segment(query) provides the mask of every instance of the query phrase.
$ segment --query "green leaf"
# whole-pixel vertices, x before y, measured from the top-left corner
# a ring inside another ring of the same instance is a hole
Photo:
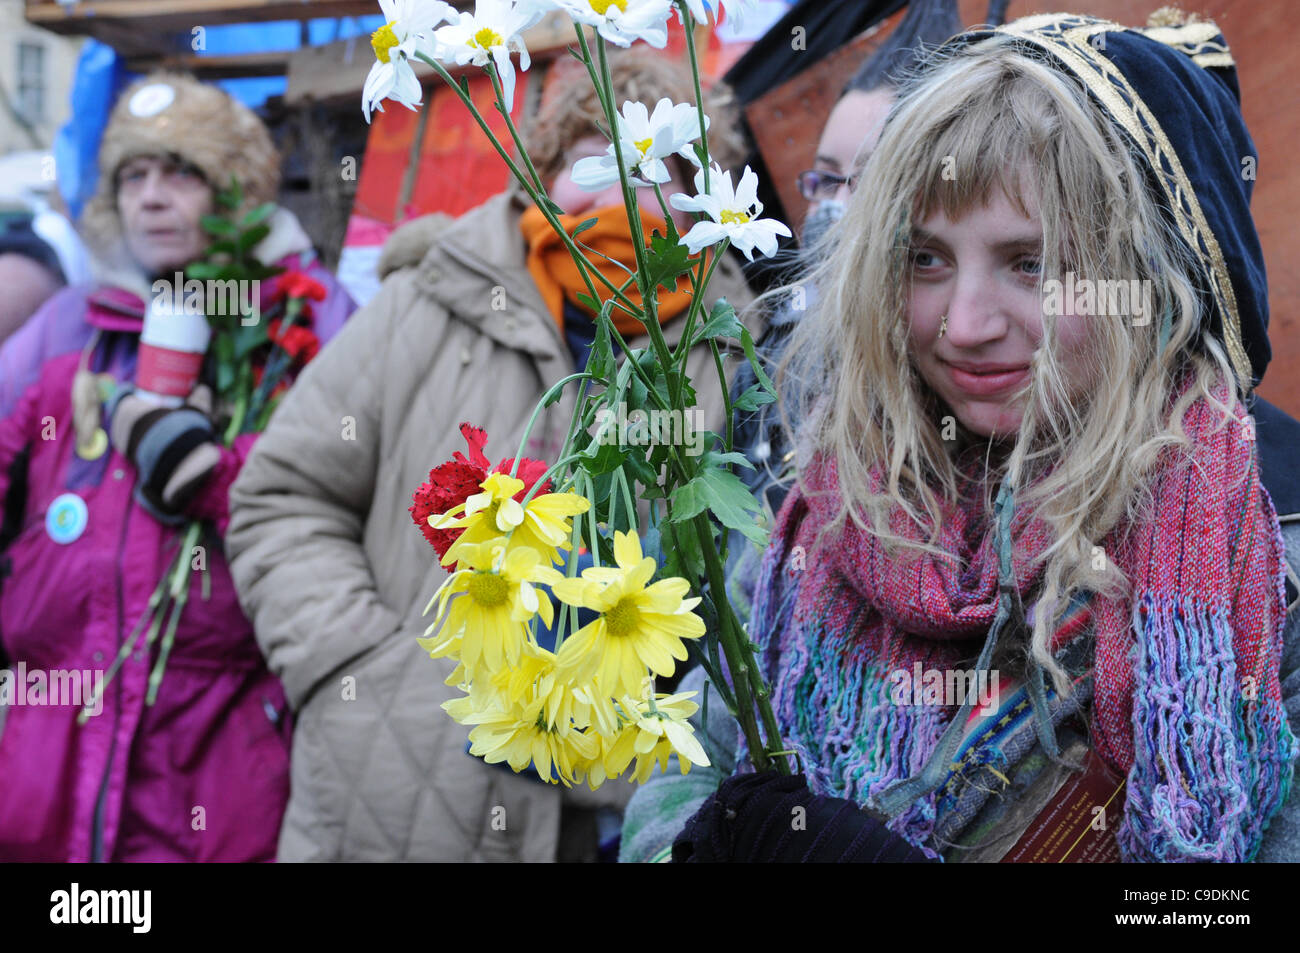
[[[244,359],[255,349],[269,340],[266,327],[261,321],[253,325],[245,326],[241,324],[236,325],[233,335],[235,355],[234,356],[237,361]]]
[[[218,215],[203,215],[200,220],[201,227],[210,234],[222,236],[235,236],[239,233],[237,227],[227,219]]]
[[[677,278],[691,269],[689,252],[685,246],[672,241],[656,232],[651,237],[650,247],[647,253],[647,267],[651,286],[662,285],[666,290],[675,291],[677,287]]]
[[[205,262],[196,262],[186,267],[185,274],[187,279],[207,280],[217,278],[223,269],[223,266]]]
[[[741,336],[741,340],[743,348],[751,366],[754,370],[758,380],[765,390],[775,397],[777,392],[774,384],[764,369],[757,355],[751,334],[746,327]]]
[[[711,452],[705,455],[704,464],[698,474],[688,483],[677,488],[670,497],[670,520],[680,525],[707,509],[725,526],[738,531],[756,542],[764,542],[767,533],[754,519],[761,511],[759,504],[739,477],[718,464],[733,461],[737,454],[719,454]]]
[[[633,478],[643,486],[647,488],[657,487],[659,478],[658,471],[639,455],[633,454],[628,456],[626,463],[626,470],[630,471],[629,480],[630,485]],[[633,494],[637,496],[641,494]]]
[[[742,454],[738,452],[722,453],[716,452],[708,454],[707,459],[719,465],[732,464],[741,466],[747,469],[754,469],[753,464]]]
[[[552,200],[547,197],[546,200],[550,211],[557,217],[565,215],[565,211],[557,204]]]
[[[251,210],[243,217],[240,223],[240,227],[247,229],[262,223],[273,214],[277,207],[275,203],[271,202],[267,202],[262,204]]]
[[[602,306],[600,301],[587,294],[580,292],[576,294],[577,303],[587,308],[592,312],[597,313],[601,310]]]
[[[759,383],[750,387],[739,396],[732,406],[737,410],[753,412],[760,407],[775,402],[776,397],[766,390]]]
[[[259,224],[248,229],[241,234],[237,241],[239,253],[247,253],[269,234],[271,228],[264,224]]]
[[[680,577],[689,580],[701,579],[704,575],[704,561],[697,537],[692,527],[670,526],[663,529],[662,544],[663,555],[662,570],[662,577]],[[717,632],[716,628],[709,631]]]
[[[238,252],[235,242],[225,239],[212,243],[205,251],[205,257],[210,258],[219,255],[236,255]]]
[[[617,432],[612,432],[606,436],[607,443],[592,443],[582,455],[584,459],[582,468],[593,476],[610,473],[622,467],[625,461],[630,454],[617,444]]]
[[[598,381],[606,381],[614,369],[615,364],[612,351],[612,342],[608,312],[612,307],[612,298],[602,310],[602,315],[597,319],[595,336],[590,352],[586,369]]]
[[[576,238],[577,235],[592,228],[598,223],[599,219],[595,217],[584,220],[578,225],[571,234],[571,237]]]
[[[738,317],[733,306],[724,298],[718,301],[713,308],[708,319],[693,340],[707,340],[713,338],[728,338],[741,339],[746,331],[745,327]]]

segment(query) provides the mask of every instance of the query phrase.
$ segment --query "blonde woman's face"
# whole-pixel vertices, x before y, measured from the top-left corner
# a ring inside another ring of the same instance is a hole
[[[1043,304],[1039,288],[1043,235],[1035,204],[1026,202],[1030,216],[1022,215],[998,188],[987,205],[975,207],[953,222],[939,208],[913,230],[910,258],[911,286],[908,308],[912,356],[922,377],[966,428],[982,437],[1014,435],[1021,422],[1032,358],[1043,338]],[[1071,315],[1058,318],[1057,333],[1069,372],[1069,355],[1080,353],[1086,332],[1083,318]]]

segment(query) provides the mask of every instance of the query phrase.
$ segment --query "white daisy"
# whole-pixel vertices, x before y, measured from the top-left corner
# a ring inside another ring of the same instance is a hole
[[[699,162],[692,144],[702,136],[698,108],[690,104],[674,104],[667,98],[662,98],[651,114],[641,102],[625,102],[617,121],[624,160],[629,168],[631,184],[638,185],[669,182],[671,175],[663,159],[675,154],[680,155],[698,166]],[[600,191],[620,180],[615,148],[612,143],[604,155],[581,159],[575,164],[571,175],[575,184],[587,191]],[[704,129],[708,130],[710,119],[704,116]]]
[[[595,27],[605,39],[621,47],[627,47],[637,40],[643,40],[651,46],[662,49],[667,44],[667,21],[673,8],[672,0],[555,0],[556,6],[565,11],[577,22]]]
[[[670,197],[669,202],[675,209],[704,214],[709,218],[697,222],[680,240],[694,256],[702,249],[727,239],[752,261],[755,248],[764,256],[772,256],[778,248],[777,236],[791,237],[791,232],[785,224],[773,219],[759,219],[764,206],[757,198],[758,177],[747,165],[738,185],[733,189],[730,174],[713,165],[710,170],[709,190],[705,192],[703,168],[695,176],[695,186],[698,194],[694,197],[679,193]]]
[[[435,58],[461,66],[470,64],[484,68],[490,61],[495,65],[501,83],[506,109],[512,109],[515,83],[515,72],[511,57],[512,51],[520,54],[520,71],[528,71],[530,64],[530,56],[520,34],[540,20],[546,13],[545,7],[535,0],[516,3],[511,0],[476,0],[474,14],[462,13],[457,21],[434,32]]]
[[[372,34],[371,43],[377,57],[363,86],[363,111],[366,121],[370,123],[372,110],[383,111],[381,103],[384,99],[392,99],[413,110],[422,103],[422,88],[409,61],[440,22],[457,17],[456,11],[448,4],[439,0],[379,0],[386,23]]]

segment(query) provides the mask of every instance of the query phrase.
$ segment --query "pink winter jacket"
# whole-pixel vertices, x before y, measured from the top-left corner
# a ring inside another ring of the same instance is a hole
[[[9,704],[0,738],[0,861],[272,861],[289,788],[290,715],[280,683],[268,670],[237,599],[223,550],[228,491],[254,439],[240,437],[190,506],[190,514],[208,520],[204,538],[211,589],[204,601],[196,574],[155,705],[145,705],[146,683],[154,661],[138,648],[108,686],[101,712],[79,728],[76,705]],[[0,494],[5,516],[0,546],[0,664],[26,674],[72,670],[105,672],[135,625],[178,543],[179,531],[162,525],[133,500],[136,469],[113,448],[92,461],[76,455],[70,390],[82,351],[98,332],[89,369],[132,381],[143,311],[141,298],[120,288],[65,289],[45,304],[0,350]],[[315,263],[304,269],[330,291],[326,301],[314,304],[314,329],[323,344],[336,333],[355,306],[333,278]],[[58,542],[46,522],[52,502],[74,493],[86,506],[85,530],[72,541]],[[298,254],[278,263],[300,269]],[[265,309],[272,283],[262,285]]]

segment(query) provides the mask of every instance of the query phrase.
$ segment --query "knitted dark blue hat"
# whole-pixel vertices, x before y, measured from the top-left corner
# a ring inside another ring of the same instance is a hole
[[[974,30],[953,38],[946,47],[967,45],[994,35],[1009,35],[1081,82],[1128,142],[1146,170],[1152,192],[1199,265],[1195,276],[1209,322],[1204,330],[1222,342],[1235,370],[1258,384],[1272,355],[1267,334],[1269,313],[1264,258],[1249,207],[1258,157],[1242,116],[1234,61],[1220,30],[1210,21],[1135,30],[1087,16],[1048,14],[1019,19],[994,30]]]

